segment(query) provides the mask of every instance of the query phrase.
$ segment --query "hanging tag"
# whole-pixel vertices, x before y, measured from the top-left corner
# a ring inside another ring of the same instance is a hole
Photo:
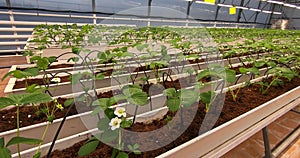
[[[204,0],[204,2],[208,3],[212,3],[215,4],[216,0]]]
[[[230,7],[229,10],[229,14],[231,15],[236,14],[236,7]]]

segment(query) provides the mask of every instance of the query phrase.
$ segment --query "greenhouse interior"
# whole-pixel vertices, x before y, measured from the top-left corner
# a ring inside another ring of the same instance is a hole
[[[52,0],[0,0],[0,158],[153,158],[200,158],[300,158],[300,0],[74,0],[70,1]]]

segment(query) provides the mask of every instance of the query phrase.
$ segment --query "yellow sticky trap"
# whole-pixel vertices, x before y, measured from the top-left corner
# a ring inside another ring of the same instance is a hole
[[[212,3],[215,4],[216,0],[204,0],[204,2],[208,3]]]
[[[236,7],[230,7],[229,10],[229,14],[231,15],[236,14]]]

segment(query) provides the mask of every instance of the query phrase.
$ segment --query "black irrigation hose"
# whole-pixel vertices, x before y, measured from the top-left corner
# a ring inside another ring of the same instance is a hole
[[[12,67],[8,65],[6,66],[0,66],[0,69],[8,68]]]
[[[166,85],[166,84],[165,81],[166,83],[168,76],[171,80],[173,85],[173,89],[174,87],[176,92],[178,91],[174,82],[170,74],[165,72],[163,74],[163,83],[165,90],[167,88]],[[180,112],[181,125],[183,125],[183,112],[181,109]],[[165,75],[167,75],[166,79],[164,81]]]
[[[171,79],[173,86],[175,89],[177,93],[177,89],[175,84],[170,74],[169,74],[165,72],[161,75],[163,75],[163,84],[164,88],[168,88],[166,87],[166,83],[164,82],[166,82],[168,77]],[[165,75],[167,75],[166,79],[164,81]]]
[[[48,74],[52,75],[51,76],[50,81],[52,80],[54,78],[55,78],[56,75],[60,73],[66,73],[70,75],[72,74],[66,71],[61,71],[63,72],[57,72],[53,75],[52,73],[47,73],[43,76],[43,83],[46,87],[46,91],[44,92],[47,92],[52,98],[53,96],[53,94],[49,91],[48,87],[49,89],[50,85],[50,82],[49,83],[49,84],[46,84],[45,81],[45,76]]]
[[[134,126],[134,122],[135,122],[138,108],[138,106],[136,106],[133,118],[132,123],[133,121],[132,126]]]
[[[75,105],[75,103],[74,103],[69,107],[67,112],[63,118],[63,119],[60,124],[58,130],[57,130],[52,142],[47,154],[47,158],[51,158],[51,153],[55,144],[55,143],[62,128],[65,122],[66,118],[69,114],[71,110]]]

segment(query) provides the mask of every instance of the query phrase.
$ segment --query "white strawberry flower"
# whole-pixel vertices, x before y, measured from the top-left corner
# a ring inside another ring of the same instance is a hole
[[[114,130],[121,127],[120,126],[122,120],[117,117],[116,117],[112,119],[111,120],[109,124],[110,127],[111,125],[111,130]]]
[[[62,82],[61,81],[61,79],[59,78],[55,78],[51,79],[51,82],[58,83]]]
[[[124,107],[117,107],[114,112],[115,115],[119,117],[126,117],[126,112]]]

